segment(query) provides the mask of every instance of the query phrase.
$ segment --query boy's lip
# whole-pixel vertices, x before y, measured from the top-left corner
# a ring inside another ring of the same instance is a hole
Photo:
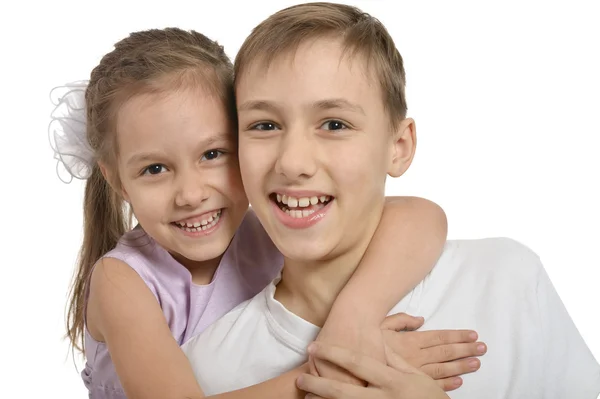
[[[328,201],[325,205],[321,204],[318,208],[305,217],[294,217],[284,211],[276,201],[269,201],[277,219],[285,226],[292,229],[305,229],[313,226],[323,219],[331,208],[332,201]],[[298,210],[294,211],[298,213]]]
[[[318,197],[322,196],[326,196],[333,197],[327,193],[322,191],[302,190],[294,190],[282,189],[280,190],[275,190],[271,193],[275,195],[280,194],[278,195],[285,195],[291,197],[298,198],[309,197],[309,198],[314,196]]]
[[[221,213],[224,208],[217,208],[203,213],[190,216],[185,218],[179,219],[171,223],[180,224],[186,224],[191,223],[192,225],[197,222],[200,223],[204,220],[208,220],[211,216],[213,216],[218,213]]]

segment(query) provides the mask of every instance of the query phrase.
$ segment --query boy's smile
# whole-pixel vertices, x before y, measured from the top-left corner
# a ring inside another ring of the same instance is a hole
[[[239,155],[243,181],[250,202],[268,233],[285,256],[297,260],[323,260],[367,245],[378,224],[383,207],[386,174],[398,175],[394,161],[402,151],[412,151],[414,139],[407,145],[390,129],[389,118],[384,108],[382,92],[374,71],[368,70],[362,57],[352,57],[342,51],[341,41],[334,38],[321,38],[301,44],[296,51],[280,55],[266,66],[259,59],[246,68],[236,87],[239,121]]]

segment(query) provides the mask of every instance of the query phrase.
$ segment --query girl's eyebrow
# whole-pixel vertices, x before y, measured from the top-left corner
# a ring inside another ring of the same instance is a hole
[[[154,161],[164,155],[164,153],[157,151],[150,151],[148,152],[142,152],[136,153],[127,160],[126,166],[134,165],[151,161]],[[227,132],[219,132],[204,139],[199,142],[198,148],[208,148],[217,143],[229,142],[233,140],[231,133]]]

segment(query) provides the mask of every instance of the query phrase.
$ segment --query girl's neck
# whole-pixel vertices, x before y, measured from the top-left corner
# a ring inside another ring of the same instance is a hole
[[[178,254],[172,253],[173,258],[187,269],[191,275],[192,282],[197,285],[205,285],[210,284],[220,263],[222,256],[214,259],[203,261],[194,261],[186,258]]]
[[[372,222],[361,227],[362,235],[339,254],[335,254],[332,258],[315,261],[296,260],[285,257],[281,280],[277,286],[274,296],[286,309],[300,317],[322,328],[337,297],[351,278],[362,258],[379,223],[381,212],[378,218],[373,218]]]

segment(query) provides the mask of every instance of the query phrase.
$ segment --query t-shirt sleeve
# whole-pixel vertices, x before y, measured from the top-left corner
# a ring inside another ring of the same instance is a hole
[[[242,276],[251,288],[254,294],[258,293],[280,273],[283,263],[283,257],[267,234],[253,210],[250,207],[234,239],[236,264],[239,269]]]
[[[543,375],[542,388],[544,392],[543,398],[548,399],[557,398],[596,399],[600,393],[600,366],[585,343],[549,278],[546,272],[542,266],[540,270],[536,292],[540,317],[541,337],[545,359],[542,363],[545,368]]]

